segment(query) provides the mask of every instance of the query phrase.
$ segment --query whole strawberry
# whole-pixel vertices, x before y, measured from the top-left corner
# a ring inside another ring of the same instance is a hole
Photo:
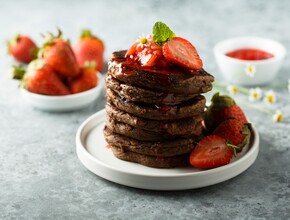
[[[53,36],[50,32],[46,37],[46,41],[42,49],[41,54],[46,64],[50,66],[53,70],[66,77],[74,77],[78,75],[80,70],[78,64],[76,60],[76,58],[70,45],[68,42],[62,39],[62,34],[60,30],[57,37]]]
[[[90,30],[83,30],[80,38],[78,42],[73,48],[78,63],[80,67],[84,67],[86,63],[89,63],[94,62],[96,67],[96,70],[101,72],[103,70],[104,66],[104,61],[103,57],[104,49],[104,45],[102,41],[98,38],[95,36],[93,36]]]
[[[24,76],[22,83],[22,86],[31,92],[44,95],[66,95],[70,94],[70,93],[68,89],[61,80],[52,68],[46,64],[45,64],[43,60],[33,60],[28,66],[27,71]]]
[[[96,86],[98,81],[98,78],[96,74],[95,66],[93,65],[91,66],[87,66],[81,69],[81,71],[80,75],[79,75],[70,81],[69,82],[69,88],[71,93],[79,93],[90,89]]]
[[[24,63],[28,63],[34,59],[36,58],[36,52],[37,46],[29,36],[21,35],[18,34],[12,39],[8,41],[8,52],[18,61]]]
[[[235,118],[240,120],[243,124],[247,123],[247,120],[245,115],[241,108],[240,108],[230,96],[224,95],[220,96],[219,93],[215,93],[211,100],[211,104],[207,109],[205,113],[205,123],[206,127],[209,131],[213,131],[220,123],[226,119],[231,118]]]
[[[245,124],[240,121],[240,120],[233,118],[229,118],[220,123],[216,129],[214,130],[213,134],[221,137],[227,140],[229,143],[238,147],[237,152],[241,151],[244,146],[249,143],[251,135],[251,124],[247,123]]]

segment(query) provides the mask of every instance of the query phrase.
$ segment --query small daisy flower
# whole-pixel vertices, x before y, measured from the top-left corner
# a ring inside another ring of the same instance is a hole
[[[269,90],[271,91],[266,92],[264,100],[266,103],[272,104],[276,102],[276,95],[273,90]]]
[[[233,95],[237,93],[238,92],[238,88],[235,86],[231,85],[227,87],[227,89],[229,92],[229,93]]]
[[[275,114],[273,116],[273,120],[276,122],[281,122],[283,120],[283,116],[281,111],[280,110],[276,110]]]
[[[248,64],[247,65],[245,69],[246,76],[247,75],[251,77],[254,77],[256,72],[256,67],[254,65]]]
[[[254,102],[260,100],[262,97],[262,91],[261,89],[257,87],[258,88],[253,88],[255,89],[251,88],[249,91],[249,101]]]
[[[138,45],[137,46],[142,48],[143,50],[144,46],[148,43],[149,36],[148,38],[149,35],[145,36],[145,34],[141,34],[137,40],[136,42],[138,42]]]

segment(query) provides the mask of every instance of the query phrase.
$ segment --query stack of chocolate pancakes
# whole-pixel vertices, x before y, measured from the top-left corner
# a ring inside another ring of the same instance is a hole
[[[201,139],[203,132],[202,120],[205,108],[205,97],[199,94],[211,91],[214,77],[202,69],[198,70],[188,70],[177,67],[173,67],[169,69],[153,68],[141,68],[137,65],[128,62],[125,56],[126,51],[113,52],[109,65],[108,71],[106,77],[106,95],[107,99],[106,110],[106,124],[104,130],[104,135],[107,142],[112,148],[113,153],[117,158],[142,164],[147,166],[159,168],[167,168],[185,165],[189,160],[189,155],[195,146],[196,142]]]

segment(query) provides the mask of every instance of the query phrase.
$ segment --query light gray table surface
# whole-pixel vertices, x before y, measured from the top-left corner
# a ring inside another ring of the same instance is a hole
[[[290,140],[289,136],[290,124],[290,93],[285,89],[276,91],[278,100],[274,106],[268,108],[272,110],[279,109],[284,113],[284,122],[278,124],[273,122],[269,116],[250,107],[243,107],[248,117],[259,131],[261,139],[260,150],[257,160],[247,171],[236,177],[223,183],[200,189],[172,192],[149,191],[122,186],[105,180],[89,172],[78,160],[75,149],[75,137],[77,129],[84,120],[104,107],[104,94],[93,104],[82,110],[68,113],[47,113],[34,108],[24,101],[15,81],[10,78],[9,69],[14,62],[6,53],[5,41],[17,32],[31,35],[37,42],[41,42],[40,32],[54,31],[57,26],[63,30],[65,36],[70,38],[75,42],[82,28],[90,28],[102,38],[106,46],[105,58],[108,59],[112,51],[129,47],[141,33],[151,33],[152,25],[158,20],[164,21],[179,35],[190,40],[197,48],[204,62],[204,68],[219,80],[223,79],[216,65],[212,51],[215,44],[223,39],[239,36],[256,36],[265,37],[280,41],[289,51],[290,45],[290,1],[266,1],[262,0],[252,1],[208,1],[157,1],[152,0],[142,1],[124,0],[92,1],[38,1],[34,0],[20,1],[0,0],[0,175],[0,219],[290,219]],[[273,84],[285,83],[290,77],[289,55],[287,55],[280,72]],[[237,100],[247,100],[241,95],[237,95]]]

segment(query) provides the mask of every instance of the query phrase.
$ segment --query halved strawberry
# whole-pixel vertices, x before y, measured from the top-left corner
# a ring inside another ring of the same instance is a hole
[[[234,152],[232,148],[233,147],[227,146],[226,141],[225,139],[220,137],[216,135],[210,135],[201,140],[197,145],[192,152],[190,156],[190,164],[193,166],[203,169],[207,169],[214,168],[225,165],[229,163],[234,153]]]
[[[183,67],[190,69],[197,70],[202,68],[203,66],[202,60],[200,58],[194,46],[188,41],[187,40],[180,37],[175,37],[167,41],[163,46],[163,54],[164,56],[168,61]]]

